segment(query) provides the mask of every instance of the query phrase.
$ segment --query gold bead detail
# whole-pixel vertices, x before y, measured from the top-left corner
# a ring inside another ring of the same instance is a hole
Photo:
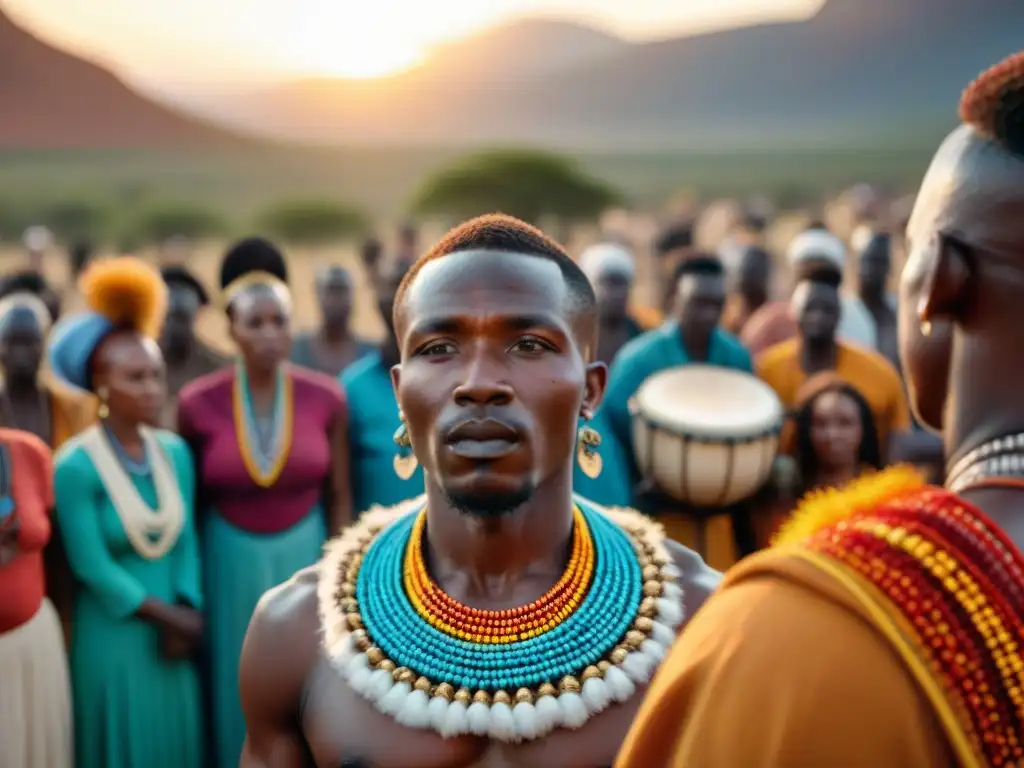
[[[652,564],[642,568],[642,573],[644,581],[651,581],[659,578],[661,570],[658,566]]]
[[[403,682],[412,683],[416,679],[414,674],[408,667],[398,667],[391,673],[395,682]]]
[[[354,584],[350,582],[347,582],[341,585],[341,594],[345,597],[354,597],[356,593],[356,588]]]
[[[643,593],[649,597],[659,597],[662,593],[662,582],[655,580],[649,580],[644,583],[643,588]]]
[[[534,697],[531,691],[527,688],[521,688],[516,691],[515,700],[518,703],[533,703]]]
[[[657,600],[653,597],[645,597],[642,601],[639,608],[638,613],[640,616],[649,617],[654,617],[657,613]]]
[[[461,688],[454,694],[454,700],[461,703],[466,704],[471,703],[472,699],[472,695],[470,691],[466,688]]]
[[[380,648],[374,647],[370,647],[365,652],[367,657],[371,664],[375,666],[381,663],[385,658],[385,654]]]
[[[444,699],[450,702],[455,695],[455,689],[450,683],[440,683],[434,690],[434,696]]]
[[[396,665],[391,659],[385,659],[379,663],[376,667],[385,671],[392,672],[396,669]]]
[[[620,647],[616,647],[611,653],[610,658],[613,664],[620,664],[624,662],[628,654],[628,651]]]
[[[478,690],[473,696],[472,699],[473,703],[481,703],[479,704],[489,705],[491,701],[491,697],[487,692],[482,690]]]
[[[498,690],[493,696],[493,703],[495,704],[502,703],[508,705],[512,704],[512,698],[507,692],[503,690]]]
[[[597,666],[602,675],[603,676],[612,666],[610,662],[606,660],[601,660],[603,661],[598,662]]]
[[[365,630],[359,629],[352,632],[351,635],[353,642],[356,648],[361,651],[366,651],[371,645],[368,635]]]
[[[363,623],[360,614],[356,613],[350,613],[346,615],[346,619],[349,629],[354,630],[363,628]]]
[[[342,611],[347,614],[349,613],[358,612],[358,602],[354,599],[350,598],[346,598],[341,601],[340,606]]]
[[[569,676],[564,676],[560,682],[559,689],[562,693],[579,693],[581,689],[581,684],[575,677]]]
[[[420,676],[415,682],[414,687],[415,690],[419,690],[425,692],[429,692],[432,686],[429,680],[425,677]]]
[[[602,671],[596,666],[592,665],[585,668],[580,677],[581,682],[585,682],[592,678],[602,678]]]
[[[639,648],[642,643],[646,640],[646,636],[641,632],[634,630],[628,631],[625,638],[626,644],[633,648]]]
[[[640,616],[635,620],[634,625],[635,629],[648,635],[653,629],[653,620],[648,617]]]
[[[544,683],[539,686],[538,693],[538,698],[546,696],[556,696],[558,692],[554,685],[550,683]]]

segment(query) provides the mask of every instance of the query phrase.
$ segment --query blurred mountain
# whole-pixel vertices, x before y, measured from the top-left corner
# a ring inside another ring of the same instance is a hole
[[[107,70],[47,45],[19,26],[0,10],[0,148],[30,148],[191,147],[237,144],[241,140],[227,131],[179,114],[136,93]]]
[[[185,102],[199,113],[272,136],[327,143],[431,144],[538,143],[555,146],[655,149],[677,146],[798,145],[930,132],[928,141],[954,122],[959,91],[981,70],[1023,45],[1024,1],[1010,0],[829,0],[807,21],[769,24],[635,45],[577,23],[536,20],[502,26],[437,51],[421,67],[387,78],[372,80],[307,80],[255,92],[188,96]]]

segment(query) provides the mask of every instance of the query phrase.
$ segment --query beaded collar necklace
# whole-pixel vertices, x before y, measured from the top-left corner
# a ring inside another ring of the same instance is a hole
[[[958,494],[969,488],[984,485],[1003,485],[1024,486],[1024,432],[998,438],[982,444],[955,462],[947,473],[946,487]]]
[[[678,570],[670,563],[660,526],[630,510],[599,510],[581,504],[575,511],[572,551],[562,578],[544,595],[529,605],[502,611],[485,611],[464,606],[443,592],[431,579],[422,556],[426,516],[420,499],[410,504],[368,513],[328,546],[317,590],[326,651],[353,690],[405,727],[433,730],[447,739],[470,734],[509,743],[538,739],[558,727],[576,729],[609,706],[629,700],[649,680],[667,652],[685,615]]]
[[[236,366],[233,388],[233,412],[236,437],[242,460],[253,482],[261,488],[270,488],[275,484],[283,471],[289,457],[293,439],[294,401],[292,376],[283,365],[278,372],[272,420],[268,429],[261,430],[254,408],[245,367],[239,362]]]

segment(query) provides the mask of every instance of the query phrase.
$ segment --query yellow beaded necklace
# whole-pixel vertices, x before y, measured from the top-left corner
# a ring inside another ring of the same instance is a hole
[[[495,611],[481,610],[462,605],[448,596],[430,577],[423,556],[423,539],[426,521],[426,511],[421,512],[413,527],[404,558],[403,581],[407,595],[416,612],[434,628],[459,639],[486,644],[508,644],[538,636],[555,628],[576,610],[589,589],[594,573],[594,544],[585,518],[578,508],[574,510],[573,544],[568,565],[560,580],[544,595],[528,605],[509,610]]]
[[[261,466],[261,462],[253,455],[257,441],[249,411],[249,394],[243,366],[239,365],[236,370],[233,387],[233,410],[236,438],[242,460],[249,475],[255,484],[262,488],[269,488],[274,485],[283,471],[289,457],[293,438],[294,408],[293,384],[290,372],[285,370],[279,378],[279,386],[282,390],[277,406],[281,409],[280,416],[280,426],[281,434],[278,441],[276,456],[265,472]]]

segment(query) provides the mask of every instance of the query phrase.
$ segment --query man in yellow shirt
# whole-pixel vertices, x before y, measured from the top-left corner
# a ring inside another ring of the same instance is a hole
[[[841,308],[839,289],[841,277],[837,271],[823,270],[800,280],[792,296],[791,309],[799,328],[798,336],[769,348],[756,358],[757,374],[775,390],[787,409],[795,408],[799,390],[808,378],[823,371],[833,371],[862,393],[872,410],[884,454],[893,437],[907,432],[911,426],[910,414],[901,378],[894,367],[878,352],[838,339],[836,334]],[[791,436],[783,434],[783,451],[791,450]]]

